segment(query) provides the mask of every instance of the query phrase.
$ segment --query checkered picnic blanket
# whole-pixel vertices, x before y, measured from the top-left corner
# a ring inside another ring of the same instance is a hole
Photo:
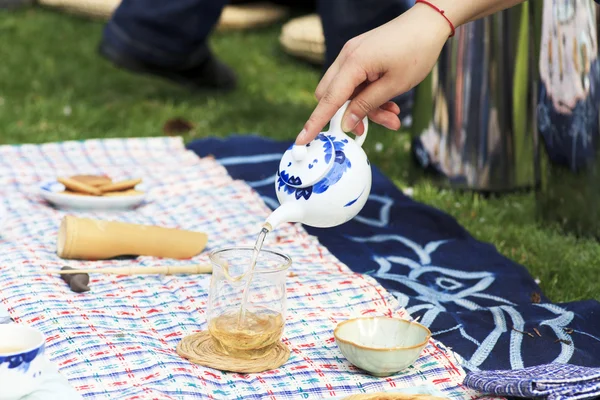
[[[288,314],[284,339],[291,350],[291,358],[282,368],[260,374],[246,375],[221,372],[192,364],[176,355],[175,347],[182,337],[206,327],[205,317],[210,276],[151,276],[123,277],[91,275],[91,292],[73,294],[60,278],[45,273],[63,266],[86,267],[138,264],[147,266],[179,264],[183,261],[139,257],[135,260],[85,261],[62,260],[55,254],[58,225],[66,212],[53,208],[42,200],[37,193],[40,183],[64,175],[105,173],[116,179],[141,176],[150,188],[148,201],[136,210],[109,213],[71,212],[77,216],[165,226],[207,232],[209,236],[208,250],[229,245],[251,245],[269,210],[257,194],[242,181],[234,181],[214,159],[201,158],[186,150],[180,138],[155,138],[151,139],[118,139],[0,147],[0,207],[7,210],[4,226],[0,230],[0,306],[5,307],[16,322],[32,325],[46,334],[49,357],[78,392],[89,397],[129,399],[175,398],[254,399],[337,398],[344,395],[431,384],[450,398],[473,398],[478,394],[461,386],[465,374],[451,351],[433,340],[413,366],[391,378],[375,378],[360,372],[346,361],[335,344],[332,332],[337,323],[353,316],[390,315],[409,318],[405,310],[373,278],[353,273],[299,225],[284,226],[271,234],[265,243],[265,248],[274,248],[292,256],[294,276],[288,279]],[[184,263],[208,263],[206,253]]]

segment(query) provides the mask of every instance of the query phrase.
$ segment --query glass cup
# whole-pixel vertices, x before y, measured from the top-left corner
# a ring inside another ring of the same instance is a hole
[[[217,350],[223,354],[244,359],[254,359],[262,357],[280,340],[283,333],[286,310],[286,283],[287,271],[293,261],[287,256],[270,250],[260,250],[253,273],[250,268],[254,251],[252,247],[237,247],[215,250],[209,255],[213,266],[209,296],[208,317],[208,329]]]

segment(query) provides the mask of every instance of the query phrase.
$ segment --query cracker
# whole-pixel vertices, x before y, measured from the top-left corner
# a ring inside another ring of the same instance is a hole
[[[122,191],[132,189],[136,186],[142,182],[142,179],[133,179],[129,180],[122,181],[100,186],[98,188],[102,193]]]
[[[95,175],[76,175],[70,177],[70,179],[92,186],[96,187],[104,185],[112,184],[112,180],[109,176]]]
[[[58,177],[57,181],[65,186],[65,188],[71,191],[80,193],[84,193],[98,196],[103,193],[97,188],[81,182],[74,180],[70,178]]]
[[[90,196],[86,193],[76,192],[69,190],[65,190],[61,193],[69,195],[86,196]]]

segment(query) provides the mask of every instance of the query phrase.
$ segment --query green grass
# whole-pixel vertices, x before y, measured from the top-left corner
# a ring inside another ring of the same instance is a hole
[[[268,137],[293,140],[315,104],[313,91],[319,77],[319,70],[288,57],[280,51],[277,38],[280,26],[255,32],[219,34],[211,39],[216,53],[239,72],[241,87],[231,94],[193,94],[168,83],[147,77],[137,76],[116,69],[95,54],[103,24],[36,8],[10,12],[0,11],[0,144],[37,143],[62,140],[111,137],[160,136],[165,121],[175,117],[182,117],[194,123],[194,129],[185,136],[186,140],[212,135],[223,136],[233,132],[257,132]],[[515,195],[486,199],[474,195],[437,189],[425,178],[414,187],[415,198],[444,210],[454,216],[478,239],[493,243],[501,253],[527,267],[533,276],[540,279],[543,291],[556,303],[591,298],[600,299],[597,264],[600,259],[600,244],[591,240],[580,240],[559,234],[557,230],[541,227],[536,222],[533,194]],[[366,145],[371,160],[400,186],[407,186],[409,174],[409,136],[375,127]],[[375,151],[376,142],[383,144],[383,151]]]

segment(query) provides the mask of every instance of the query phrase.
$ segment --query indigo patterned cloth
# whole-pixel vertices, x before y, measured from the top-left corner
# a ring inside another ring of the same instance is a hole
[[[506,396],[527,397],[542,397],[551,400],[561,400],[590,399],[600,397],[600,368],[593,368],[576,366],[569,364],[548,364],[519,370],[495,371],[482,371],[469,373],[464,382],[467,387],[486,393]]]
[[[76,391],[85,398],[118,399],[189,399],[198,398],[225,399],[333,399],[353,394],[429,386],[452,399],[470,399],[479,394],[461,385],[466,375],[454,353],[437,341],[431,340],[413,366],[389,378],[377,378],[366,374],[349,364],[335,344],[332,331],[339,322],[355,316],[386,315],[410,318],[399,301],[370,276],[356,274],[299,225],[287,225],[268,235],[264,246],[288,254],[294,262],[287,280],[288,308],[284,341],[291,349],[291,358],[282,368],[259,374],[224,373],[192,364],[176,355],[176,346],[185,335],[207,328],[206,321],[210,275],[172,276],[145,275],[133,277],[91,274],[90,292],[74,294],[59,277],[48,273],[64,266],[92,268],[106,266],[152,266],[208,263],[207,252],[216,248],[252,244],[270,210],[246,182],[232,179],[224,167],[211,158],[201,159],[186,149],[180,138],[117,139],[0,147],[0,209],[6,209],[4,224],[0,234],[0,305],[15,322],[30,325],[42,331],[47,337],[47,355]],[[206,252],[189,260],[164,260],[148,257],[125,260],[85,261],[60,259],[56,254],[57,231],[61,220],[67,214],[92,218],[171,227],[206,232],[209,238]],[[117,180],[140,176],[149,188],[148,202],[133,210],[118,212],[76,212],[55,209],[40,198],[38,190],[43,182],[64,175],[105,173]]]
[[[600,366],[600,304],[596,301],[583,301],[566,304],[553,304],[543,294],[526,269],[498,253],[493,246],[476,240],[451,217],[439,210],[417,202],[402,194],[390,180],[373,166],[373,184],[369,200],[358,217],[341,226],[327,229],[306,228],[308,232],[353,271],[370,275],[392,294],[409,313],[431,329],[435,338],[452,348],[464,358],[464,366],[469,369],[516,369],[554,362],[591,366]],[[225,139],[201,139],[187,146],[202,156],[211,154],[224,166],[233,178],[244,180],[260,194],[267,205],[273,209],[278,206],[274,188],[275,176],[281,157],[290,144],[252,136],[236,136]],[[531,300],[539,293],[539,304]],[[534,333],[533,327],[540,332],[541,337]],[[528,331],[533,337],[522,333]]]

